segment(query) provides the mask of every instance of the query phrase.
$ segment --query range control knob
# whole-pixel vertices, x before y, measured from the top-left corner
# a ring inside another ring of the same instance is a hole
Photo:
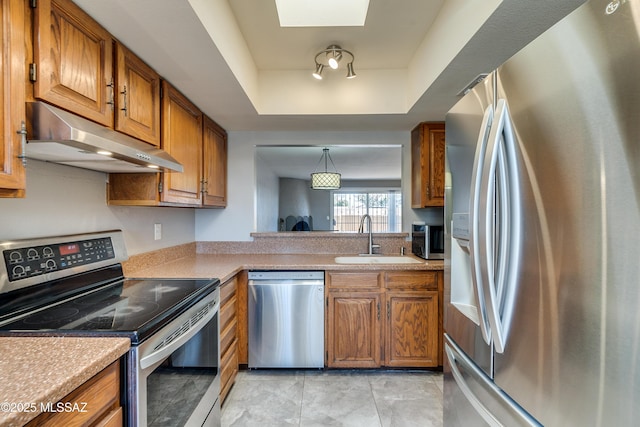
[[[13,268],[12,273],[12,278],[15,279],[24,277],[27,275],[25,267],[21,265],[17,265]]]
[[[32,248],[29,248],[27,251],[27,259],[30,260],[38,260],[40,257],[36,249]]]
[[[54,253],[53,249],[47,246],[48,247],[44,247],[42,251],[43,258],[50,258],[54,257]]]
[[[46,261],[45,266],[45,270],[48,271],[52,271],[57,269],[57,266],[55,261],[51,259],[50,259]]]
[[[9,260],[10,264],[18,264],[23,262],[22,253],[19,251],[14,251],[9,254]]]

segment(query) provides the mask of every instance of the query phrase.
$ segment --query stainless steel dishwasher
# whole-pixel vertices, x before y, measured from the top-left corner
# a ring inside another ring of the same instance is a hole
[[[324,368],[324,271],[251,271],[248,275],[249,360],[248,368]]]

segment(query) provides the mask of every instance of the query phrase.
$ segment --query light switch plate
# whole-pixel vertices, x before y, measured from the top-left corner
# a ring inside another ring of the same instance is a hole
[[[162,224],[158,223],[155,223],[154,226],[154,240],[161,240],[162,236]]]

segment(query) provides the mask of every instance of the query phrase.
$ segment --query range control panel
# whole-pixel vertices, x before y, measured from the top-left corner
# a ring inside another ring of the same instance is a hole
[[[9,282],[37,276],[52,272],[64,270],[83,265],[87,265],[115,258],[115,250],[110,236],[79,241],[48,244],[44,245],[9,249],[3,251],[4,260]]]

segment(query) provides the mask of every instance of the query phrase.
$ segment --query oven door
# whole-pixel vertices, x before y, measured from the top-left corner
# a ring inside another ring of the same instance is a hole
[[[130,426],[220,426],[220,417],[219,326],[218,318],[219,302],[219,288],[137,347],[133,347],[128,356],[127,375],[128,420]]]

